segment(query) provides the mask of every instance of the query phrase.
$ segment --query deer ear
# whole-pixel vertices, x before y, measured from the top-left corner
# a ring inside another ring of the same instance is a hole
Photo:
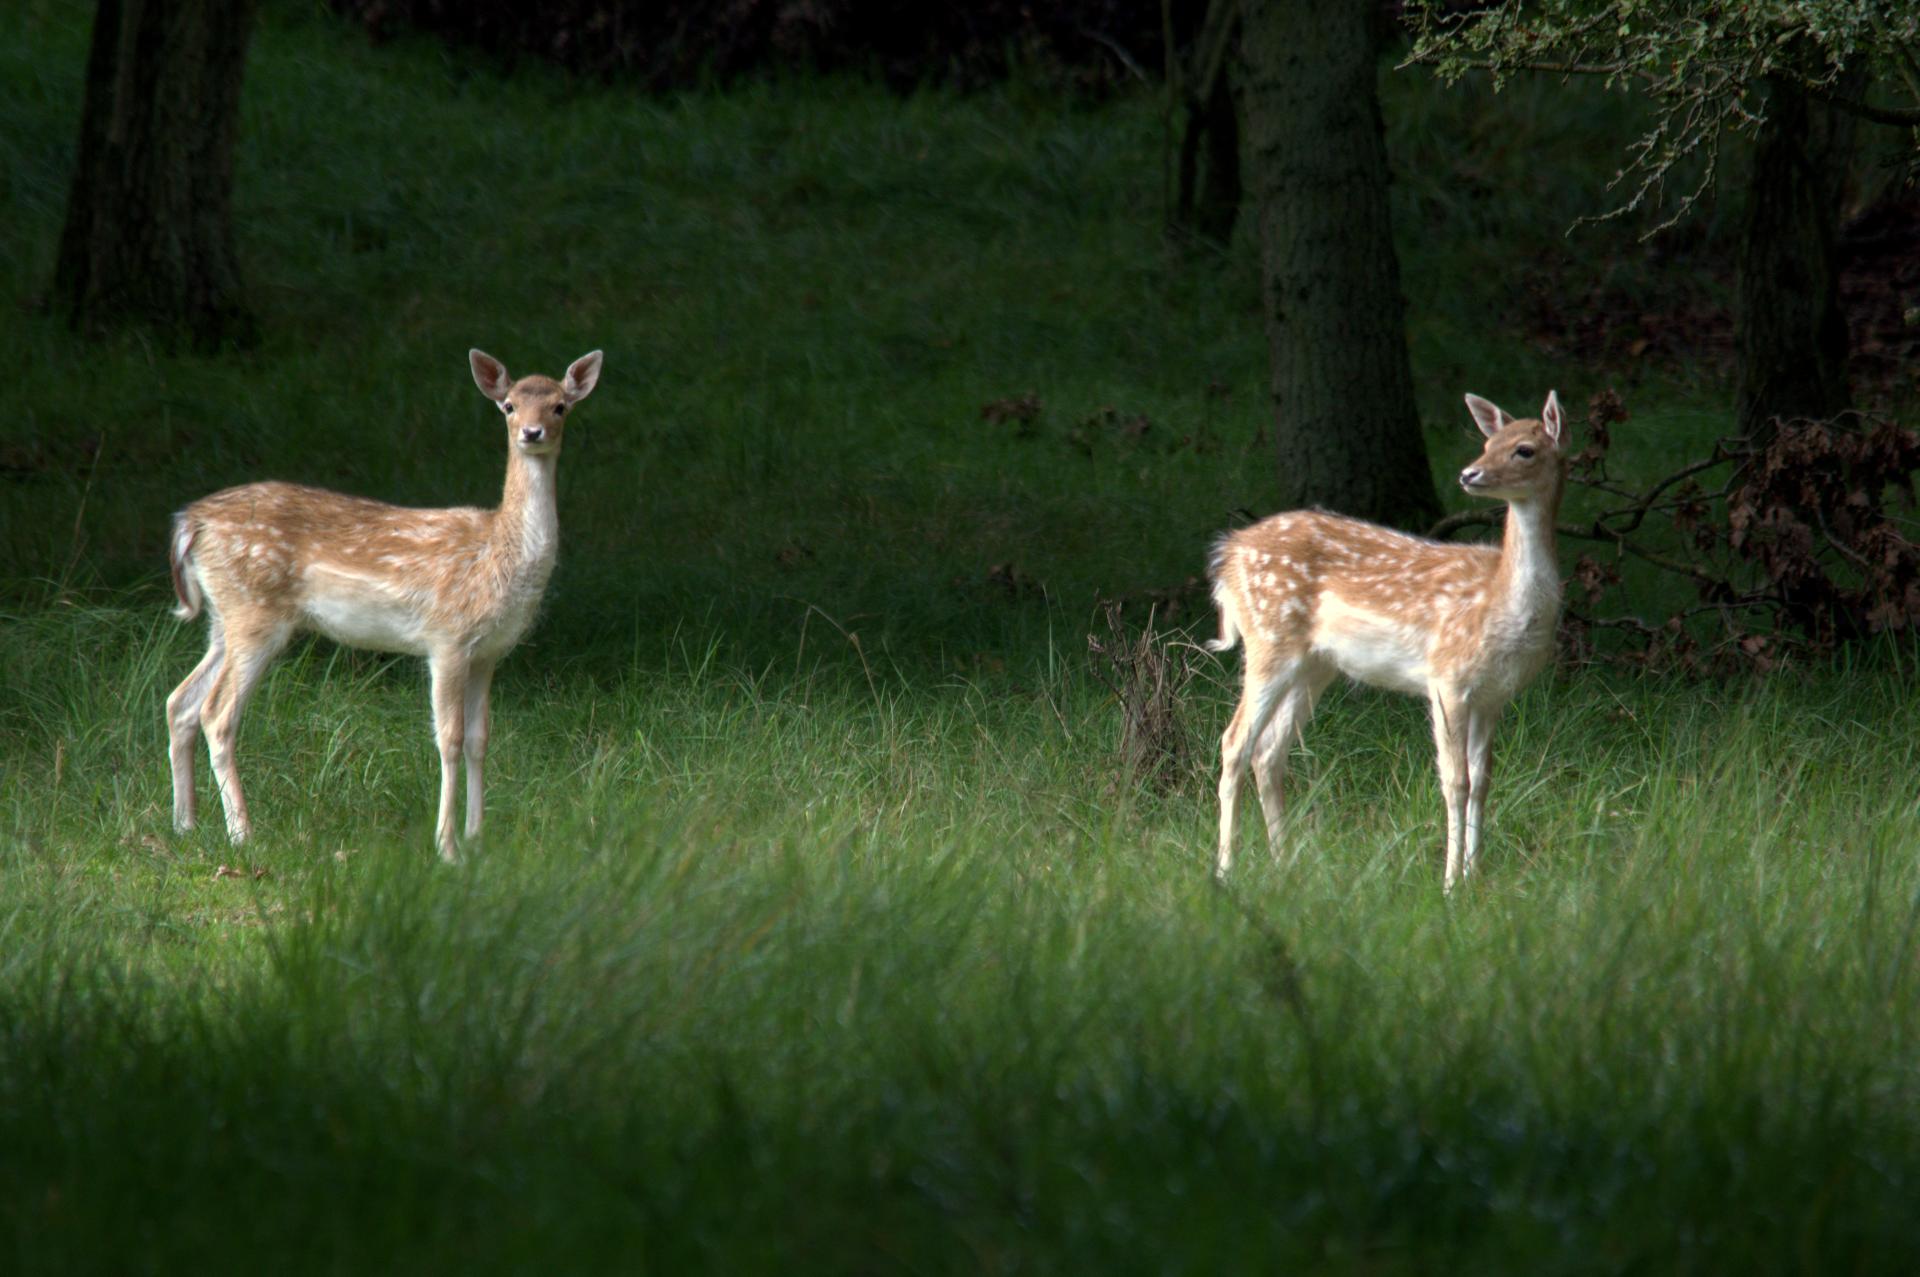
[[[1566,437],[1563,411],[1556,391],[1550,391],[1540,417],[1549,436],[1557,448],[1564,446]]]
[[[505,400],[512,386],[512,381],[505,367],[496,359],[477,349],[469,349],[469,361],[473,377],[482,393],[497,403]]]
[[[1489,401],[1469,392],[1465,397],[1466,404],[1481,432],[1488,437],[1492,437],[1513,420],[1511,416]]]
[[[585,398],[593,389],[597,382],[602,363],[602,351],[596,350],[573,362],[568,368],[562,388],[565,399],[570,404]]]

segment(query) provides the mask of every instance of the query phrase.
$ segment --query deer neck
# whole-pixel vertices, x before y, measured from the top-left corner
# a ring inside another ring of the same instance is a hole
[[[1557,615],[1562,591],[1555,547],[1555,528],[1561,488],[1558,484],[1535,497],[1509,500],[1495,597],[1502,598],[1511,612],[1530,619],[1544,615]]]
[[[513,447],[510,453],[502,500],[494,521],[492,551],[519,570],[550,569],[557,550],[558,532],[555,478],[557,454],[530,456]]]

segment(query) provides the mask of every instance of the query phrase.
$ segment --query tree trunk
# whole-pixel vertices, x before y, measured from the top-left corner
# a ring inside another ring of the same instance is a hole
[[[1220,75],[1212,93],[1199,107],[1188,110],[1180,148],[1177,195],[1169,229],[1178,237],[1191,235],[1221,246],[1230,242],[1242,195],[1239,153],[1240,131],[1227,75]],[[1204,175],[1199,164],[1203,154],[1205,158]]]
[[[1736,407],[1739,432],[1757,441],[1769,435],[1777,418],[1828,418],[1850,406],[1846,367],[1849,348],[1847,323],[1839,301],[1836,243],[1840,201],[1851,150],[1853,117],[1809,100],[1800,90],[1782,81],[1768,81],[1765,119],[1755,144],[1738,266],[1736,314]]]
[[[1245,6],[1241,84],[1251,183],[1261,234],[1264,306],[1271,353],[1279,493],[1283,506],[1316,504],[1365,518],[1406,526],[1426,526],[1439,514],[1416,411],[1388,202],[1389,173],[1378,99],[1373,6],[1346,0],[1277,0]]]
[[[252,327],[243,303],[232,232],[231,199],[242,73],[257,0],[99,0],[88,64],[79,149],[52,287],[52,304],[88,331],[128,318],[182,329],[203,346],[248,337]]]
[[[1230,242],[1242,197],[1239,118],[1229,75],[1231,51],[1238,39],[1240,0],[1211,0],[1191,49],[1184,53],[1175,46],[1171,6],[1163,0],[1163,29],[1166,42],[1168,90],[1174,100],[1169,107],[1185,114],[1177,155],[1176,189],[1167,217],[1167,230],[1175,241],[1201,239],[1222,246]]]
[[[1194,225],[1197,233],[1223,245],[1230,242],[1243,194],[1240,158],[1240,128],[1228,76],[1223,74],[1208,101],[1206,110],[1207,160],[1206,178],[1194,210]]]

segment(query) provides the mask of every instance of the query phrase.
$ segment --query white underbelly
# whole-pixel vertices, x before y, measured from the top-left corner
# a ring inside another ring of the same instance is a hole
[[[396,608],[345,606],[335,600],[323,599],[310,602],[305,610],[305,619],[314,630],[345,645],[373,650],[423,655],[427,652],[423,623],[418,615]]]
[[[332,565],[314,565],[304,573],[300,605],[304,622],[312,629],[348,646],[425,656],[444,649],[464,650],[473,659],[493,661],[511,649],[534,623],[542,596],[545,573],[508,584],[503,596],[489,606],[472,607],[479,599],[456,597],[451,608],[425,588],[408,589],[390,579],[360,574]]]
[[[1423,697],[1428,693],[1427,635],[1423,629],[1396,621],[1391,615],[1353,607],[1331,593],[1322,595],[1311,639],[1315,653],[1358,682]]]
[[[374,650],[423,655],[428,652],[426,601],[385,581],[331,568],[313,567],[304,574],[301,609],[304,620],[314,630],[345,645]]]

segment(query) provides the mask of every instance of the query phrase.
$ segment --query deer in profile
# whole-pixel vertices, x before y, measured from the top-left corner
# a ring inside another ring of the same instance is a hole
[[[1516,419],[1486,400],[1468,393],[1465,403],[1487,441],[1482,455],[1458,476],[1466,493],[1508,503],[1502,545],[1448,545],[1316,510],[1284,513],[1231,533],[1214,546],[1209,573],[1222,632],[1206,645],[1217,653],[1244,642],[1244,691],[1222,739],[1217,876],[1231,869],[1239,781],[1251,761],[1271,847],[1278,852],[1284,832],[1282,786],[1289,750],[1334,674],[1428,699],[1447,818],[1445,891],[1473,872],[1482,838],[1494,725],[1506,705],[1551,659],[1561,602],[1561,582],[1555,558],[1555,520],[1563,488],[1566,429],[1558,396],[1550,392],[1539,420]]]
[[[480,834],[491,681],[498,661],[528,631],[551,574],[558,544],[555,474],[567,413],[595,387],[603,359],[599,350],[574,361],[561,381],[535,375],[514,380],[499,361],[476,349],[468,353],[473,378],[506,417],[508,462],[499,508],[414,509],[283,482],[262,482],[226,489],[191,504],[174,516],[170,545],[172,580],[182,621],[209,613],[209,647],[203,659],[166,700],[176,830],[191,830],[196,818],[194,749],[203,728],[232,842],[245,842],[252,829],[233,753],[240,719],[263,673],[296,632],[315,631],[350,646],[425,656],[429,664],[434,728],[442,767],[436,838],[441,858],[453,861],[457,773],[464,758],[467,782],[465,836]]]

